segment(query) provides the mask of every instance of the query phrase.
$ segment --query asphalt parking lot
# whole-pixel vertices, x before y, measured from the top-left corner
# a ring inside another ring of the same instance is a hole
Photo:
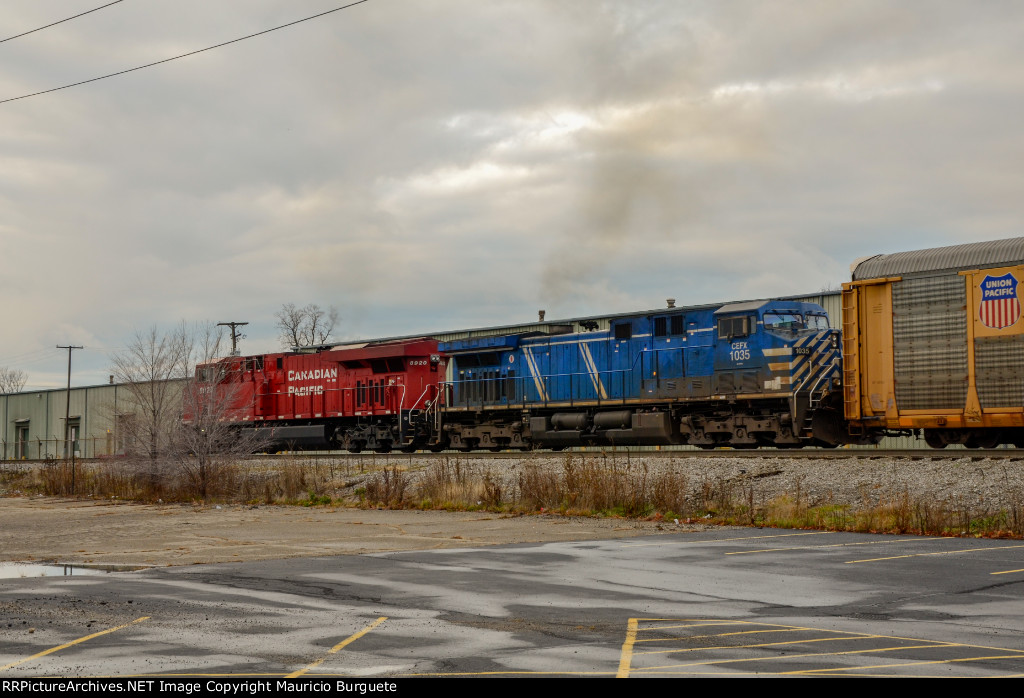
[[[0,579],[0,606],[7,621],[0,630],[0,673],[5,677],[42,676],[351,676],[746,676],[751,675],[1008,677],[1024,673],[1024,609],[1019,601],[1024,575],[1024,543],[1007,541],[748,529],[725,529],[680,535],[505,545],[203,565],[122,572]]]

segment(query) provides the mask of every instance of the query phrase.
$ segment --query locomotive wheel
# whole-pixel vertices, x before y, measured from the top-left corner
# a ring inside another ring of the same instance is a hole
[[[392,442],[382,441],[377,443],[373,450],[376,453],[384,454],[392,452]]]

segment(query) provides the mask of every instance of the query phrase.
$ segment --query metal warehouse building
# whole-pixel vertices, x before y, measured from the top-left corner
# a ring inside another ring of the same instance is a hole
[[[71,449],[77,457],[90,458],[124,454],[123,425],[131,416],[128,406],[129,394],[125,386],[112,384],[71,388],[70,392],[62,388],[0,395],[0,416],[4,429],[0,443],[0,460],[60,458],[68,454],[65,445],[65,414],[67,410]],[[585,329],[607,330],[616,318],[637,315],[632,313],[553,320],[539,318],[536,322],[432,333],[425,335],[443,341],[546,330],[553,326],[569,326],[574,333]],[[832,328],[841,327],[841,293],[837,290],[802,296],[791,296],[784,299],[818,303],[827,310]],[[911,447],[917,445],[913,439],[886,440],[885,445]],[[420,334],[381,338],[386,340],[424,337]],[[661,313],[662,308],[639,312]]]

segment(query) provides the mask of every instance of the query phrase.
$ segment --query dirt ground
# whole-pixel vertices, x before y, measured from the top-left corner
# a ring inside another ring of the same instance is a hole
[[[683,533],[704,528],[663,522],[568,517],[548,515],[508,516],[484,512],[389,511],[324,507],[147,505],[34,497],[0,497],[0,561],[30,561],[83,564],[101,566],[164,566],[426,549],[487,546],[497,544],[619,538],[653,534]]]

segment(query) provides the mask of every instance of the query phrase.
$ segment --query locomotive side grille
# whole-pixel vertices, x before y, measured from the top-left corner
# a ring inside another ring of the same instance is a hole
[[[982,408],[1008,407],[1019,406],[1024,398],[1024,335],[1008,335],[1010,336],[979,337],[975,338],[975,367],[978,396]]]
[[[895,390],[897,406],[902,410],[925,409],[962,409],[966,403],[967,389],[967,339],[966,288],[964,278],[957,274],[904,280],[893,284],[893,323]]]
[[[758,374],[755,372],[746,371],[739,373],[740,384],[738,392],[745,393],[751,393],[758,392],[761,390],[758,378]]]

